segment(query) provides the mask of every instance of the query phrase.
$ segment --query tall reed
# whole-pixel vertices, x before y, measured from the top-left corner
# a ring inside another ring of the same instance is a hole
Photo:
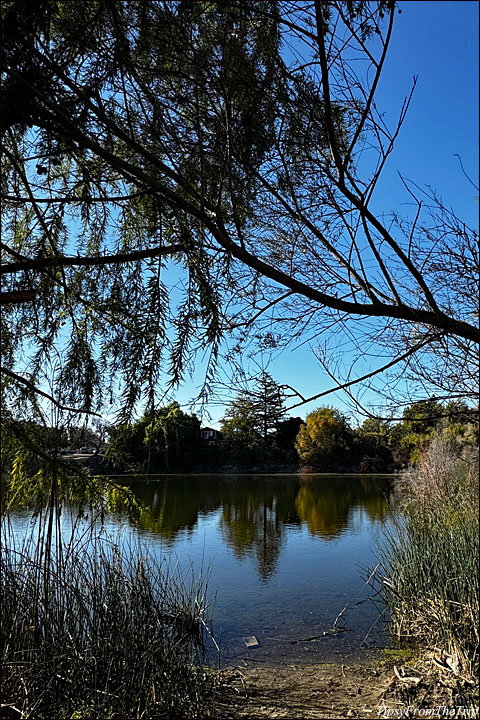
[[[399,514],[383,548],[383,590],[391,614],[392,630],[399,639],[412,641],[424,648],[437,650],[445,654],[456,671],[472,677],[478,670],[479,620],[479,586],[478,563],[479,541],[478,508],[478,466],[473,452],[460,454],[452,443],[441,436],[435,438],[418,465],[410,469],[399,478],[397,489],[401,502]]]
[[[3,528],[1,629],[2,651],[2,717],[47,718],[160,718],[209,716],[212,704],[212,690],[203,669],[202,615],[205,609],[205,582],[198,585],[148,554],[138,546],[122,549],[99,533],[73,533],[69,544],[57,543],[46,556],[42,532],[19,544],[7,519]]]

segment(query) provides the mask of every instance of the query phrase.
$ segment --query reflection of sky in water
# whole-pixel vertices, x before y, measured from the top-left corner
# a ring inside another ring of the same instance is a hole
[[[195,575],[206,571],[209,577],[208,596],[213,606],[213,629],[222,646],[225,659],[238,660],[316,662],[358,658],[385,642],[384,622],[378,621],[365,642],[365,636],[379,618],[379,608],[368,598],[374,593],[364,582],[377,561],[376,548],[382,540],[382,529],[388,521],[388,485],[385,480],[369,478],[312,477],[303,482],[298,476],[262,478],[172,478],[170,482],[135,483],[132,487],[145,504],[151,508],[139,529],[133,529],[125,518],[105,517],[105,530],[116,541],[127,543],[140,538],[157,557],[166,557],[182,568],[192,568]],[[346,606],[341,622],[347,631],[335,636],[325,636],[316,642],[294,642],[317,636],[330,629],[338,614]],[[17,535],[26,534],[29,524],[27,514],[15,513],[13,520]],[[261,647],[246,650],[242,637],[255,634]],[[63,518],[65,536],[70,523],[67,512]]]

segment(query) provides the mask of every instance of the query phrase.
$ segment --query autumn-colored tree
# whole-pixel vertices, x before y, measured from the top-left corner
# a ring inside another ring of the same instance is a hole
[[[326,470],[342,459],[344,465],[345,455],[349,448],[351,431],[346,418],[339,410],[331,407],[323,407],[313,411],[307,416],[305,424],[300,428],[295,445],[301,461],[305,466],[309,466],[316,470]]]

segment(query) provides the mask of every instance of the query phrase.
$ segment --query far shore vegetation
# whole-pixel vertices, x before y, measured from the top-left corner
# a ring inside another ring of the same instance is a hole
[[[474,444],[477,436],[476,410],[460,401],[439,402],[434,398],[414,403],[404,408],[401,421],[391,422],[370,417],[354,428],[351,419],[334,407],[324,406],[310,412],[304,420],[299,417],[286,417],[282,388],[264,372],[252,390],[238,395],[227,408],[220,424],[220,430],[202,426],[200,419],[195,414],[184,412],[176,402],[146,413],[137,420],[128,424],[102,424],[99,431],[86,427],[47,428],[31,422],[8,421],[4,427],[5,463],[12,463],[16,448],[23,448],[23,439],[28,436],[33,444],[48,457],[59,455],[65,469],[70,466],[89,468],[92,474],[144,474],[214,472],[297,472],[390,473],[397,472],[419,459],[439,427],[450,440],[463,444]],[[21,452],[22,462],[35,466],[35,451]]]

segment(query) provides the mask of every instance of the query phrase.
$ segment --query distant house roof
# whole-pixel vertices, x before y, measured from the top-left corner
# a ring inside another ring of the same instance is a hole
[[[223,435],[220,431],[213,428],[207,427],[202,427],[200,430],[200,438],[207,444],[215,444],[223,439]]]

